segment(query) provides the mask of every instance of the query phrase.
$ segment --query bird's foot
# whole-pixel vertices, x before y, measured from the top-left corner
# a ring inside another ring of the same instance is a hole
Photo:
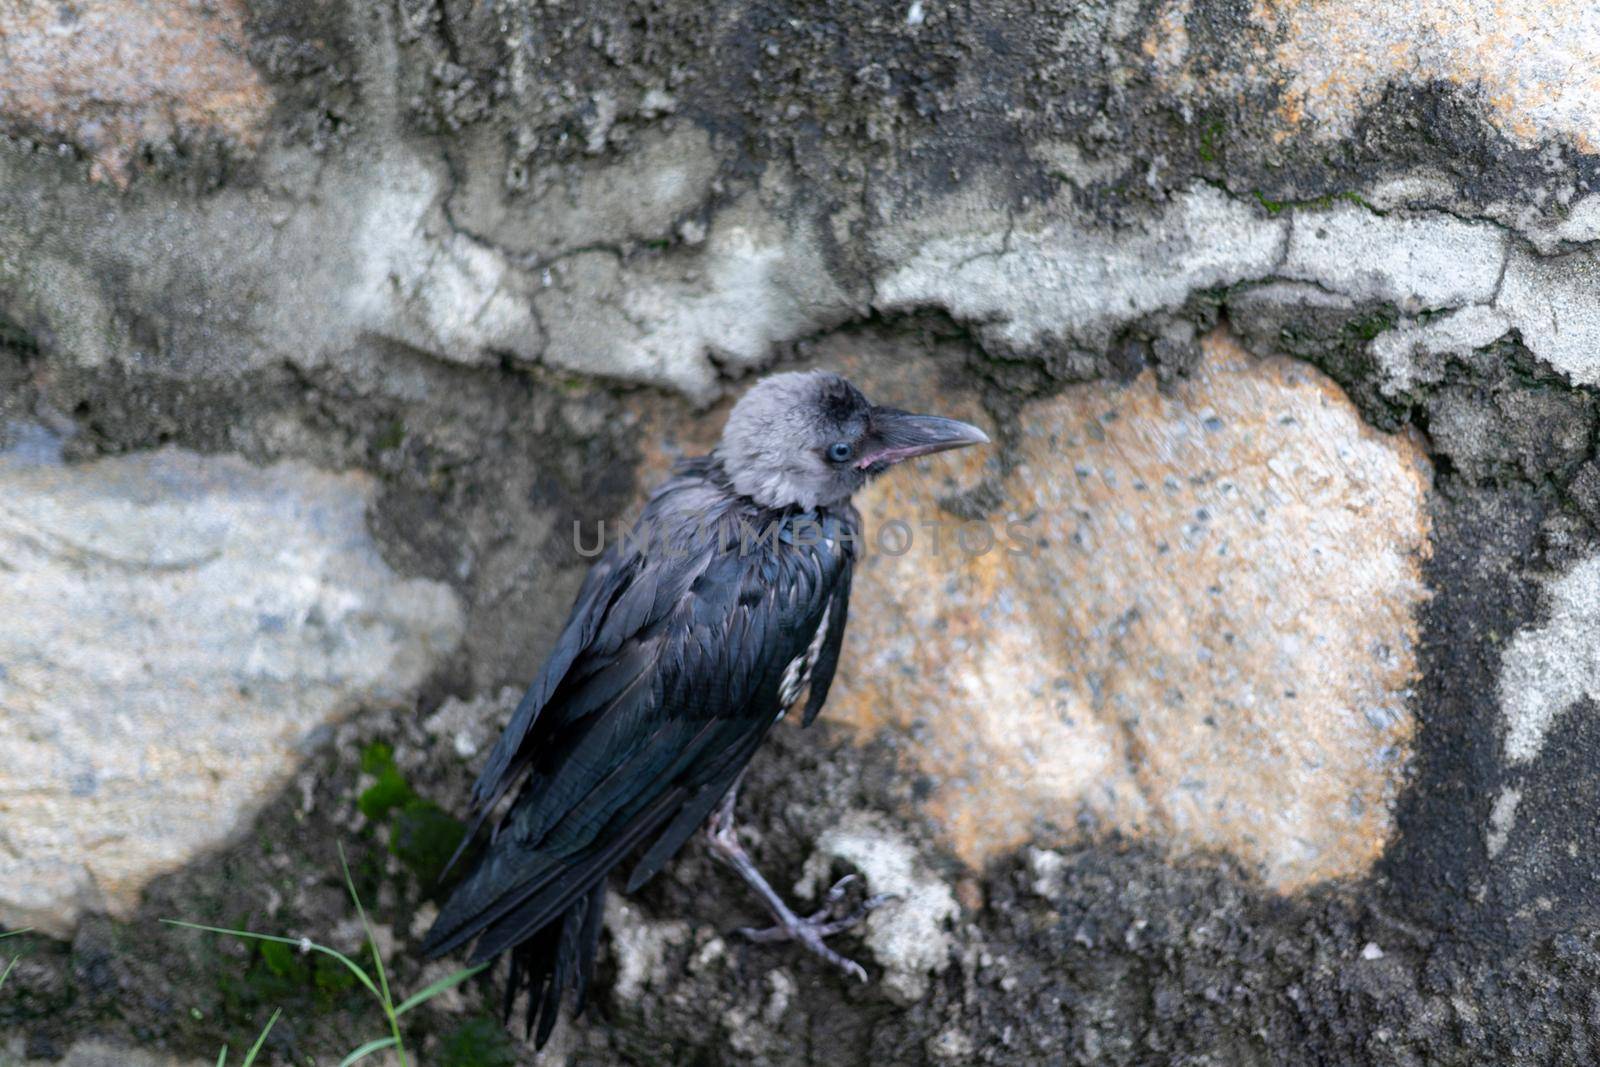
[[[892,894],[876,894],[841,915],[840,906],[844,903],[847,889],[858,877],[851,874],[836,882],[827,893],[823,907],[805,918],[797,915],[784,906],[781,911],[773,909],[777,923],[767,929],[743,928],[737,931],[749,940],[760,943],[795,941],[820,958],[861,981],[867,981],[866,971],[858,964],[828,947],[824,939],[854,927],[880,906],[898,898]]]
[[[804,918],[797,915],[761,874],[739,840],[733,818],[733,812],[737,787],[737,780],[707,823],[707,840],[712,852],[738,872],[762,900],[776,921],[774,926],[764,929],[746,928],[739,931],[746,938],[759,943],[795,941],[820,958],[861,981],[867,981],[866,971],[858,964],[826,946],[825,939],[855,925],[882,904],[897,898],[890,893],[871,896],[851,911],[841,913],[849,886],[857,880],[857,875],[849,875],[834,884],[826,895],[821,909]]]

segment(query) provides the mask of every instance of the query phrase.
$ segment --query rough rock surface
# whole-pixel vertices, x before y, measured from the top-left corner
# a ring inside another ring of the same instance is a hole
[[[180,138],[199,141],[212,134],[252,147],[272,101],[261,76],[246,58],[246,8],[235,0],[215,4],[89,3],[7,5],[0,13],[0,63],[4,63],[4,85],[0,85],[0,123],[59,135],[91,156],[91,176],[126,184],[141,150]]]
[[[27,1056],[20,1042],[11,1042],[12,1048],[0,1047],[0,1067],[39,1067],[43,1064],[51,1064],[55,1067],[196,1067],[207,1062],[197,1058],[174,1057],[158,1053],[146,1053],[119,1046],[96,1041],[73,1044],[63,1055],[37,1059]]]
[[[1570,138],[1582,151],[1593,151],[1593,123],[1600,114],[1600,90],[1578,71],[1588,38],[1600,31],[1594,9],[1581,3],[1549,2],[1509,7],[1485,0],[1445,7],[1409,7],[1368,1],[1337,5],[1263,3],[1250,12],[1253,20],[1270,33],[1282,33],[1276,59],[1293,74],[1280,106],[1282,117],[1293,127],[1304,127],[1329,140],[1350,135],[1354,120],[1401,76],[1421,82],[1437,81],[1472,87],[1486,103],[1495,126],[1524,146],[1536,147],[1553,137]],[[1514,41],[1515,53],[1509,56],[1504,49]]]
[[[324,726],[362,705],[406,700],[460,640],[462,617],[454,594],[436,582],[400,578],[383,562],[364,524],[371,482],[362,475],[330,475],[290,462],[262,470],[228,456],[210,459],[171,449],[67,467],[51,456],[48,438],[0,456],[0,712],[0,920],[67,935],[84,909],[131,915],[147,882],[225,840],[285,781]]]
[[[883,984],[891,996],[903,1003],[913,1003],[926,996],[929,976],[944,972],[949,967],[952,942],[945,929],[960,913],[951,889],[919,859],[914,846],[877,816],[860,812],[847,815],[817,838],[816,851],[807,859],[805,873],[794,889],[802,897],[814,899],[828,887],[824,877],[838,861],[858,870],[874,893],[893,897],[866,917],[862,939],[878,964],[884,968]]]
[[[1416,677],[1416,623],[1428,529],[1425,499],[1430,473],[1416,441],[1367,428],[1337,386],[1313,369],[1281,359],[1256,360],[1226,338],[1210,337],[1195,375],[1163,394],[1148,374],[1126,385],[1096,384],[1020,410],[1014,460],[987,520],[963,523],[940,510],[938,477],[887,478],[861,500],[872,546],[859,578],[861,603],[881,607],[854,615],[832,716],[870,737],[888,724],[906,733],[905,749],[926,781],[926,811],[944,829],[946,845],[977,867],[1051,831],[1081,825],[1157,837],[1178,848],[1226,850],[1282,890],[1367,871],[1388,842],[1413,728],[1406,701]],[[938,402],[902,386],[888,402],[924,406]]]
[[[912,887],[924,907],[883,912],[847,947],[891,980],[851,989],[803,957],[729,934],[762,916],[698,847],[610,917],[593,1017],[562,1030],[552,1058],[584,1063],[1586,1063],[1596,1058],[1600,904],[1589,854],[1600,827],[1594,560],[1600,556],[1600,157],[1595,156],[1594,12],[1582,3],[1104,0],[1056,5],[792,0],[747,5],[344,0],[169,4],[0,5],[0,445],[28,450],[39,425],[64,438],[65,466],[43,465],[53,500],[78,487],[90,516],[114,501],[105,471],[152,471],[179,446],[198,469],[362,490],[338,512],[382,583],[425,582],[459,607],[461,641],[346,688],[313,717],[350,712],[329,744],[307,744],[275,795],[219,819],[212,849],[118,900],[83,901],[47,935],[33,935],[0,997],[0,1046],[48,1060],[82,1040],[208,1060],[282,1004],[273,1057],[337,1059],[377,1022],[357,994],[301,961],[155,928],[164,915],[346,938],[352,929],[332,846],[344,841],[408,989],[439,976],[410,957],[475,760],[558,627],[583,568],[571,527],[621,517],[673,456],[705,445],[740,378],[771,364],[843,366],[888,400],[939,406],[994,428],[992,451],[926,463],[865,501],[873,515],[1043,529],[1053,549],[1036,559],[876,557],[864,571],[846,673],[827,725],[777,731],[741,802],[750,845],[783,886],[859,873]],[[424,1063],[505,1062],[488,982],[409,1016]],[[167,627],[223,618],[202,637],[235,632],[239,615],[214,585]],[[83,584],[131,624],[135,575]],[[77,614],[56,655],[106,655]],[[278,545],[315,552],[315,531],[278,529]],[[194,715],[263,699],[219,690]],[[1257,493],[1260,521],[1228,501]]]

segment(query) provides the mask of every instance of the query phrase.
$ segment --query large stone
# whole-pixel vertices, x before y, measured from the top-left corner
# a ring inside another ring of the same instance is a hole
[[[939,481],[914,471],[881,480],[859,501],[870,531],[869,553],[857,579],[845,657],[827,714],[869,737],[890,729],[929,788],[925,806],[954,852],[975,865],[1076,824],[1154,837],[1179,850],[1225,850],[1283,891],[1367,870],[1389,840],[1413,725],[1406,698],[1416,674],[1417,606],[1424,595],[1420,569],[1428,544],[1428,468],[1416,440],[1367,428],[1339,388],[1313,369],[1279,359],[1254,360],[1222,334],[1211,336],[1201,370],[1168,394],[1150,380],[1079,387],[1022,411],[1019,463],[1004,481],[1004,502],[988,521],[965,527],[937,506]],[[975,450],[958,460],[970,481],[993,458]],[[903,532],[886,527],[897,519],[910,526],[912,548],[896,556]]]
[[[1551,137],[1570,138],[1585,151],[1594,152],[1593,130],[1600,119],[1600,90],[1592,76],[1593,44],[1600,32],[1600,11],[1581,0],[1544,0],[1510,5],[1494,0],[1472,0],[1451,4],[1399,4],[1376,0],[1329,4],[1306,0],[1265,0],[1253,6],[1255,23],[1282,40],[1276,59],[1292,75],[1281,106],[1281,117],[1294,128],[1303,128],[1326,140],[1350,134],[1355,119],[1396,81],[1452,83],[1474,89],[1503,133],[1523,145],[1536,145]]]
[[[92,0],[86,3],[18,3],[0,8],[0,124],[25,124],[75,144],[92,157],[95,176],[126,183],[131,161],[142,145],[184,134],[219,134],[251,146],[259,140],[259,126],[271,104],[271,96],[244,55],[246,7],[237,0],[203,4],[150,3],[143,0]]]
[[[216,1061],[176,1056],[127,1048],[97,1040],[87,1040],[73,1044],[61,1058],[35,1058],[25,1055],[24,1042],[19,1040],[0,1046],[0,1067],[112,1067],[200,1067]]]
[[[0,751],[0,922],[66,936],[85,909],[128,915],[146,882],[226,839],[292,771],[319,728],[361,705],[404,700],[459,641],[464,623],[455,595],[437,582],[402,579],[384,563],[365,525],[374,482],[366,475],[325,473],[293,462],[260,469],[234,457],[204,457],[173,449],[64,467],[52,453],[50,440],[31,435],[29,444],[0,455]]]

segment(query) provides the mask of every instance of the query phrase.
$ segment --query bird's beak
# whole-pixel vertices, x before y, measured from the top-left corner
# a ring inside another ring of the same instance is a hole
[[[871,411],[869,443],[856,463],[859,469],[880,469],[907,459],[956,448],[989,443],[990,439],[980,428],[964,422],[935,415],[918,415],[891,408],[875,407]]]

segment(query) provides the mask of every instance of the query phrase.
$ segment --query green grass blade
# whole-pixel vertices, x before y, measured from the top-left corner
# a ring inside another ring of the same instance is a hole
[[[363,926],[382,990],[382,999],[386,1010],[392,1011],[393,1005],[388,986],[386,973],[373,930],[363,905],[355,888],[342,843],[338,843],[338,852],[347,889]]]
[[[12,957],[0,973],[0,987],[4,986],[6,980],[20,959],[20,955]],[[20,935],[30,932],[32,928],[21,928],[0,933],[0,939]]]
[[[224,1045],[219,1052],[216,1067],[225,1067],[228,1051],[228,1046]]]
[[[373,1040],[364,1044],[350,1053],[347,1057],[340,1062],[339,1067],[349,1067],[353,1064],[371,1054],[397,1045],[397,1039],[391,1036]]]
[[[375,934],[353,883],[343,845],[339,841],[337,848],[347,888],[363,925],[382,990],[380,1000],[390,1023],[393,1042],[401,1067],[409,1067],[405,1050],[402,1043],[398,1019]]]
[[[333,949],[302,938],[293,938],[197,924],[179,920],[161,919],[162,923],[188,929],[243,938],[275,942],[298,947],[302,946],[333,957],[349,969],[374,996],[382,1000],[383,996],[366,971],[347,956]]]
[[[261,1050],[268,1035],[281,1015],[281,1008],[275,1011],[247,1054],[242,1067],[251,1067]]]
[[[490,966],[486,963],[460,970],[436,981],[405,1000],[396,1008],[394,1014],[399,1016],[429,1000],[435,996],[465,981]]]

